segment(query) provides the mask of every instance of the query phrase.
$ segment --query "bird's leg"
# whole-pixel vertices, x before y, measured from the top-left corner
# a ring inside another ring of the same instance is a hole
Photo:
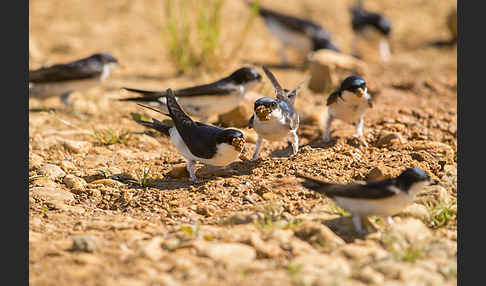
[[[362,229],[361,221],[361,217],[357,215],[353,215],[352,220],[355,227],[356,231],[360,233],[364,233],[365,232],[363,228]]]
[[[261,145],[263,140],[259,135],[258,138],[256,142],[256,148],[254,153],[252,157],[252,160],[258,159],[259,155],[258,154],[261,147]]]
[[[363,116],[361,116],[359,122],[357,124],[357,131],[355,135],[353,136],[355,137],[359,137],[363,136]]]
[[[293,155],[296,155],[298,152],[299,149],[298,140],[299,142],[298,137],[296,133],[296,130],[292,130],[294,131],[291,131],[291,137],[292,135],[291,142],[293,150]]]
[[[333,116],[328,113],[328,115],[324,129],[323,141],[326,143],[330,141],[330,137],[329,139],[330,133],[330,126],[333,120]]]
[[[381,59],[385,62],[388,61],[391,55],[388,39],[384,37],[383,36],[380,40],[379,48],[380,52]]]
[[[195,168],[196,166],[194,161],[188,161],[187,166],[186,168],[189,173],[189,180],[193,182],[197,182],[198,181],[195,175]]]
[[[359,122],[357,124],[357,131],[354,137],[362,140],[359,140],[363,145],[367,147],[368,145],[364,139],[363,138],[363,124],[364,120],[363,119],[363,114],[360,118]]]
[[[68,91],[61,94],[60,99],[61,103],[65,105],[66,106],[70,104],[70,95],[72,91]]]

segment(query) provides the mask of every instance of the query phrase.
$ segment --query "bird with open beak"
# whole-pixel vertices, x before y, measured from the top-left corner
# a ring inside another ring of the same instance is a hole
[[[263,97],[254,102],[254,113],[249,121],[249,127],[254,128],[257,133],[258,137],[256,144],[256,148],[252,158],[257,160],[263,139],[271,141],[281,141],[291,136],[291,143],[293,150],[293,155],[297,154],[299,149],[298,142],[297,130],[299,126],[299,116],[294,107],[295,99],[301,86],[305,81],[292,90],[283,89],[274,76],[264,65],[262,68],[274,87],[276,94],[276,98],[268,97]]]

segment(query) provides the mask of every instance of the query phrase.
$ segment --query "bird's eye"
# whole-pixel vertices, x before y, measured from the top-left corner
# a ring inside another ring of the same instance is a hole
[[[277,103],[276,102],[272,102],[272,105],[270,105],[274,108],[278,107],[277,106]]]

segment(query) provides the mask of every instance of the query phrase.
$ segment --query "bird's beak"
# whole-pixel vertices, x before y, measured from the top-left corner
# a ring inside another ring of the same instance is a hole
[[[232,145],[238,152],[242,152],[244,148],[245,144],[245,140],[243,138],[237,137],[239,138],[234,138],[232,141]]]
[[[361,98],[362,97],[365,95],[365,91],[361,88],[358,88],[356,92],[356,95]]]
[[[255,110],[255,112],[258,117],[261,121],[265,121],[270,120],[270,116],[269,116],[272,112],[272,110],[271,109],[264,106],[265,105],[259,105]]]

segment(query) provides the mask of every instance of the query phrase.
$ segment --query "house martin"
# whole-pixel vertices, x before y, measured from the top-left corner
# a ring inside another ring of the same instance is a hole
[[[280,141],[291,136],[291,143],[293,150],[293,155],[297,154],[299,148],[298,141],[297,130],[299,126],[299,116],[294,107],[295,99],[301,86],[305,81],[292,90],[283,89],[273,74],[264,66],[262,68],[274,87],[276,94],[276,98],[266,97],[261,98],[255,101],[254,106],[254,112],[248,123],[250,128],[254,128],[258,136],[256,143],[256,148],[252,158],[257,160],[263,139],[271,141]]]
[[[391,21],[384,16],[378,13],[370,11],[365,10],[362,4],[362,0],[358,0],[357,4],[350,9],[351,15],[351,19],[352,29],[356,37],[357,36],[361,36],[367,29],[372,28],[379,32],[382,36],[380,40],[379,49],[381,58],[383,61],[387,61],[391,55],[389,44],[389,39],[391,31]],[[353,54],[356,54],[357,50],[356,43],[356,38],[352,41],[353,49]]]
[[[288,64],[286,56],[286,51],[287,47],[292,47],[299,50],[305,55],[307,55],[311,52],[321,49],[329,49],[338,52],[340,51],[338,47],[332,43],[331,34],[321,26],[309,20],[300,18],[290,15],[285,14],[266,8],[259,6],[258,11],[259,15],[263,18],[265,25],[273,35],[275,35],[281,42],[280,56],[283,64]],[[247,3],[251,6],[256,4],[252,2]]]
[[[367,109],[372,107],[373,105],[371,96],[368,94],[365,80],[362,77],[354,75],[355,76],[350,76],[343,80],[339,88],[330,94],[327,100],[328,114],[324,130],[323,141],[328,143],[330,139],[330,126],[334,119],[339,119],[349,123],[357,124],[357,131],[354,137],[359,137],[363,136],[363,118]]]
[[[174,127],[152,118],[152,122],[139,119],[135,120],[140,124],[156,130],[169,137],[172,142],[180,154],[188,161],[187,168],[191,181],[197,182],[195,174],[195,164],[198,162],[206,165],[223,167],[238,159],[245,146],[245,140],[242,132],[235,129],[224,129],[198,122],[193,121],[184,111],[176,100],[174,93],[171,89],[167,89],[166,93],[166,105],[169,113],[163,113],[171,118],[174,123]],[[148,108],[160,113],[162,112],[151,107],[139,104],[144,107]]]
[[[212,83],[174,90],[174,92],[178,101],[183,107],[189,115],[198,117],[203,122],[207,122],[210,116],[227,113],[235,108],[240,104],[244,97],[246,92],[263,79],[262,77],[255,69],[248,67],[244,67],[235,71],[230,75]],[[132,92],[140,93],[142,97],[120,99],[120,101],[124,101],[147,102],[158,107],[162,113],[167,113],[166,92],[140,90],[131,88],[123,88]]]
[[[69,104],[69,94],[74,91],[79,91],[90,88],[97,85],[106,80],[114,68],[120,66],[118,60],[108,53],[97,53],[86,58],[63,64],[58,64],[29,71],[29,96],[39,98],[45,98],[53,96],[60,96],[61,102],[66,105]]]
[[[401,173],[398,177],[375,182],[371,182],[360,184],[338,184],[326,182],[314,177],[301,174],[297,176],[308,179],[301,184],[305,187],[331,198],[338,205],[346,211],[351,213],[353,222],[357,231],[362,233],[361,218],[369,216],[381,216],[386,217],[389,224],[393,223],[391,216],[398,213],[414,202],[416,194],[423,189],[423,187],[431,184],[435,184],[424,171],[418,168],[408,168]]]

